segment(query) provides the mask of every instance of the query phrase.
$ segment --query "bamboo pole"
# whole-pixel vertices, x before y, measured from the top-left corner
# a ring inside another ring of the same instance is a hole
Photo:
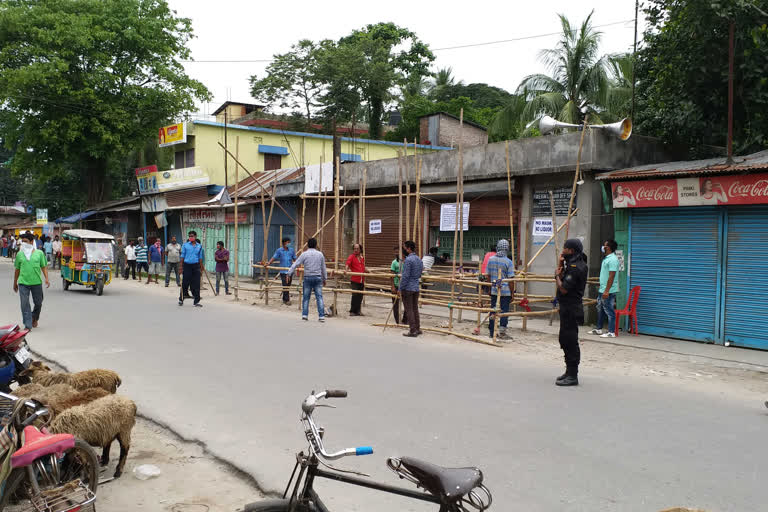
[[[523,271],[527,273],[530,265],[529,258],[531,250],[532,235],[531,232],[531,223],[530,218],[526,224],[525,258],[524,259],[525,263]],[[527,279],[523,286],[523,298],[528,301],[528,291],[529,287]],[[527,317],[523,316],[522,329],[524,332],[527,331]]]
[[[298,248],[297,255],[301,253],[304,245],[306,236],[305,227],[306,202],[306,197],[302,196],[302,205],[301,224],[301,228],[299,236],[297,236],[296,247]]]
[[[334,197],[335,218],[334,235],[334,273],[338,270],[339,256],[339,227],[340,201],[339,197],[340,175],[340,157],[337,155],[335,162]],[[334,315],[338,315],[337,292],[334,292]],[[336,286],[338,289],[338,275],[336,278]]]
[[[361,193],[362,209],[362,228],[361,239],[364,247],[365,247],[366,239],[368,228],[366,220],[366,204],[367,171],[367,167],[363,169],[362,194]]]
[[[410,185],[407,143],[407,139],[404,138],[403,146],[404,150],[404,160],[403,165],[404,173],[405,195],[406,200],[405,215],[405,237],[410,239],[410,217],[411,213],[410,206]]]
[[[509,141],[506,141],[505,154],[506,152],[506,168],[507,174],[508,196],[508,202],[510,225],[510,252],[513,265],[513,270],[516,270],[516,262],[517,260],[515,248],[515,239],[514,220],[512,204],[512,196],[511,175],[510,166],[509,145]]]
[[[554,237],[553,242],[555,260],[555,265],[556,267],[559,257],[560,253],[558,248],[557,231],[555,230],[556,222],[556,212],[554,200],[553,191],[549,189],[549,195],[551,211],[552,218],[553,234]],[[550,327],[553,323],[555,311],[554,303],[553,305],[552,312],[550,316],[549,323]],[[555,293],[557,293],[556,284],[555,286]]]
[[[402,189],[403,179],[402,158],[398,154],[398,223],[398,239],[399,255],[403,250],[403,204]]]
[[[239,278],[239,255],[238,220],[239,183],[239,166],[235,164],[235,173],[234,224],[234,252],[235,280],[235,285],[234,296],[235,302],[239,300],[238,294]],[[239,135],[236,138],[236,157],[239,158]]]
[[[572,216],[571,213],[574,201],[580,173],[580,163],[584,138],[587,130],[588,114],[585,115],[577,156],[576,171],[575,171],[571,194],[569,202],[568,215],[566,222],[566,232],[565,236],[567,241],[569,235],[569,230],[570,220]]]
[[[528,272],[528,268],[532,265],[535,260],[543,251],[550,242],[554,240],[556,233],[559,233],[569,223],[567,218],[557,229],[553,234],[542,246],[530,260],[526,257],[526,264],[524,268],[526,273]],[[570,216],[574,215],[579,211],[578,207],[571,212]]]
[[[317,226],[316,227],[316,231],[320,230],[321,219],[320,212],[321,204],[323,193],[322,183],[323,181],[323,160],[321,156],[320,168],[319,185],[318,195],[317,212],[316,222]],[[320,249],[322,250],[322,245],[320,245]]]
[[[464,232],[463,228],[464,218],[463,210],[464,196],[463,154],[463,107],[460,112],[459,141],[459,175],[458,184],[460,192],[459,209],[459,247],[459,267],[461,272],[463,273],[463,250]]]
[[[420,218],[421,202],[420,189],[421,173],[422,161],[420,158],[417,163],[416,178],[415,203],[414,232],[413,238],[416,243],[419,257],[423,257],[423,248],[421,243],[422,235],[422,230],[419,222]]]
[[[491,341],[475,336],[444,329],[427,327],[421,327],[422,331],[432,332],[447,335],[451,335],[485,345],[497,347],[504,347],[500,344],[495,344]],[[386,330],[386,324],[375,323],[371,325],[378,327],[385,326]],[[408,325],[394,325],[391,327],[408,328]]]

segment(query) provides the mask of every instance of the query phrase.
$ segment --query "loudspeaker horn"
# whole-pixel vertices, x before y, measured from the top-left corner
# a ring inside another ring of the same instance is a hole
[[[601,125],[591,125],[592,128],[601,128],[613,134],[623,141],[627,140],[631,136],[633,125],[631,119],[626,118],[618,122]]]
[[[544,115],[539,122],[539,130],[542,135],[548,134],[556,129],[569,128],[580,128],[581,125],[565,123],[556,120],[550,116]]]

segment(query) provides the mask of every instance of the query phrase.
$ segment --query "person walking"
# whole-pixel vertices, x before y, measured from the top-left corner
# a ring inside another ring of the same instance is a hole
[[[2,251],[2,256],[4,257],[8,257],[8,249],[9,245],[8,241],[8,237],[7,235],[3,235],[0,239],[0,247]]]
[[[363,255],[363,248],[361,243],[355,243],[353,246],[353,252],[346,261],[346,270],[355,273],[365,273],[365,259]],[[361,309],[363,298],[363,294],[353,293],[351,299],[350,311],[349,312],[351,316],[362,316]],[[354,275],[350,277],[350,285],[353,290],[364,291],[364,276]]]
[[[35,234],[34,236],[34,240],[35,248],[39,250],[43,250],[43,242],[40,236],[40,235]]]
[[[159,284],[158,277],[162,271],[163,251],[161,242],[159,238],[157,238],[152,246],[149,247],[149,257],[148,278],[146,284],[150,284],[152,280],[152,275],[154,275],[155,284]]]
[[[52,240],[50,236],[44,236],[43,248],[46,256],[47,261],[50,265],[53,260],[53,244]]]
[[[179,275],[179,269],[180,255],[182,247],[177,241],[176,237],[172,235],[170,243],[166,245],[165,252],[166,263],[165,266],[165,287],[169,286],[171,271],[175,272],[175,276],[177,287],[181,286]]]
[[[180,258],[182,265],[182,286],[178,303],[182,307],[184,298],[189,296],[190,290],[193,298],[193,305],[196,307],[202,307],[200,293],[200,286],[201,272],[205,269],[203,268],[205,256],[203,247],[197,240],[195,231],[189,231],[188,236],[188,240],[182,247]]]
[[[396,246],[392,249],[395,254],[394,258],[391,264],[390,269],[393,274],[392,279],[392,283],[391,293],[396,296],[392,298],[393,308],[393,312],[396,324],[407,323],[405,312],[404,312],[402,317],[400,317],[400,310],[401,298],[399,292],[401,265],[400,255],[403,251]]]
[[[556,379],[556,386],[578,386],[578,368],[580,361],[580,350],[578,336],[578,326],[584,322],[583,297],[588,275],[587,258],[583,253],[583,245],[579,239],[568,239],[565,243],[558,267],[555,274],[560,321],[559,342],[564,354],[566,369],[565,373]]]
[[[53,261],[52,269],[56,269],[57,263],[60,270],[61,268],[61,260],[62,244],[60,240],[58,235],[56,235],[52,243]],[[120,272],[121,273],[117,275],[122,275],[122,267],[119,267]],[[120,247],[121,252],[123,247]]]
[[[308,311],[310,298],[310,294],[314,292],[320,322],[325,322],[325,312],[322,291],[322,287],[326,284],[327,276],[327,271],[325,258],[322,252],[317,250],[317,239],[311,237],[307,242],[308,249],[301,254],[294,262],[287,273],[292,276],[298,266],[303,265],[304,269],[303,291],[302,304],[302,320],[308,321]]]
[[[416,337],[423,333],[420,329],[420,320],[418,308],[419,288],[420,280],[423,270],[423,263],[416,253],[416,246],[414,242],[410,240],[404,243],[406,257],[403,262],[399,287],[403,303],[409,326],[409,331],[403,334],[403,336],[410,337]]]
[[[13,235],[10,236],[9,251],[9,258],[13,260],[17,250],[17,246],[19,243],[18,237],[17,238]]]
[[[217,249],[215,253],[215,258],[216,264],[215,268],[216,278],[216,294],[218,295],[220,291],[220,282],[223,277],[226,295],[230,295],[228,282],[229,270],[229,264],[230,252],[225,248],[223,240],[217,243]]]
[[[142,269],[146,270],[149,278],[148,253],[148,248],[144,242],[143,237],[138,237],[138,242],[135,247],[136,259],[136,265],[138,273],[138,280],[141,281],[142,279]]]
[[[13,286],[14,292],[19,293],[22,317],[25,328],[30,329],[38,326],[43,300],[43,276],[47,289],[50,285],[47,266],[47,261],[43,252],[35,248],[34,237],[30,234],[23,234],[21,248],[14,261],[15,268]],[[30,295],[34,304],[34,309],[30,305]]]
[[[615,308],[617,294],[620,290],[617,277],[618,272],[620,267],[620,263],[615,253],[618,245],[615,240],[610,239],[605,241],[601,249],[604,256],[601,266],[597,304],[597,327],[588,333],[605,338],[615,338],[616,318]],[[603,332],[602,327],[607,319],[608,327],[607,332]]]
[[[501,313],[509,313],[512,295],[510,286],[508,282],[502,281],[514,277],[514,265],[511,259],[506,256],[509,250],[509,242],[504,239],[498,241],[494,255],[488,260],[486,268],[486,274],[488,281],[495,284],[490,287],[491,299],[490,307],[495,310],[497,302]],[[499,324],[499,331],[496,335],[497,339],[508,340],[509,338],[506,333],[509,317],[503,316],[497,320]],[[490,337],[494,338],[495,313],[489,314],[489,327]],[[501,283],[496,282],[501,279]]]
[[[129,270],[132,275],[132,279],[136,281],[136,249],[134,241],[130,241],[128,246],[124,249],[127,265],[124,272],[124,279],[127,280],[129,275]]]
[[[271,266],[273,262],[278,261],[280,267],[285,267],[285,269],[279,271],[282,284],[282,301],[284,305],[291,305],[289,288],[291,284],[292,279],[288,272],[288,269],[296,259],[296,253],[290,246],[291,239],[286,237],[281,240],[282,247],[278,248],[272,257],[267,263],[267,266]]]

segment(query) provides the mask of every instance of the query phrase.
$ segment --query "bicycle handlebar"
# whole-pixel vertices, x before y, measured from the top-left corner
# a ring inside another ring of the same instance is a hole
[[[327,390],[316,394],[313,393],[306,397],[302,404],[302,410],[304,414],[301,421],[305,423],[305,433],[314,452],[326,459],[332,460],[347,456],[356,455],[354,456],[368,455],[373,453],[373,448],[369,446],[365,446],[354,448],[350,448],[330,453],[326,451],[323,442],[321,432],[315,424],[313,419],[312,414],[319,400],[326,398],[346,398],[349,394],[344,390]]]
[[[348,394],[346,390],[326,390],[325,393],[325,397],[328,398],[345,398],[349,395]]]

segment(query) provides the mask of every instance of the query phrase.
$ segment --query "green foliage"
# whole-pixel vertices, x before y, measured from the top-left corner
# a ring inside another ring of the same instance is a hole
[[[394,131],[387,133],[387,140],[401,142],[404,138],[411,140],[420,137],[419,117],[438,112],[445,112],[460,118],[461,110],[464,109],[464,119],[473,122],[486,126],[495,115],[496,111],[490,108],[476,108],[473,100],[465,97],[452,98],[446,101],[434,101],[424,96],[407,96],[400,104],[400,111],[402,115],[402,121]],[[438,141],[430,141],[436,143]]]
[[[320,47],[312,41],[304,39],[292,46],[290,51],[284,54],[275,55],[273,60],[266,69],[266,76],[259,78],[255,75],[250,77],[251,93],[254,98],[271,106],[277,106],[305,114],[306,126],[310,124],[319,106],[319,96],[323,89],[323,83],[318,73],[319,67]]]
[[[203,85],[187,76],[179,60],[189,58],[188,42],[192,37],[191,20],[175,16],[164,0],[4,0],[0,13],[0,134],[15,153],[12,166],[14,173],[30,176],[29,181],[50,191],[60,183],[67,183],[75,188],[61,191],[66,197],[79,187],[87,192],[87,201],[92,204],[110,196],[109,165],[154,135],[158,126],[194,108],[194,99],[205,100],[211,96]]]
[[[735,21],[734,148],[736,152],[750,152],[762,149],[768,144],[768,36],[766,2],[749,0],[681,2],[673,0],[649,0],[644,8],[649,27],[644,35],[644,44],[637,57],[637,129],[645,134],[658,136],[671,143],[684,145],[696,156],[710,156],[714,146],[725,147],[727,135],[728,52],[729,21]]]

